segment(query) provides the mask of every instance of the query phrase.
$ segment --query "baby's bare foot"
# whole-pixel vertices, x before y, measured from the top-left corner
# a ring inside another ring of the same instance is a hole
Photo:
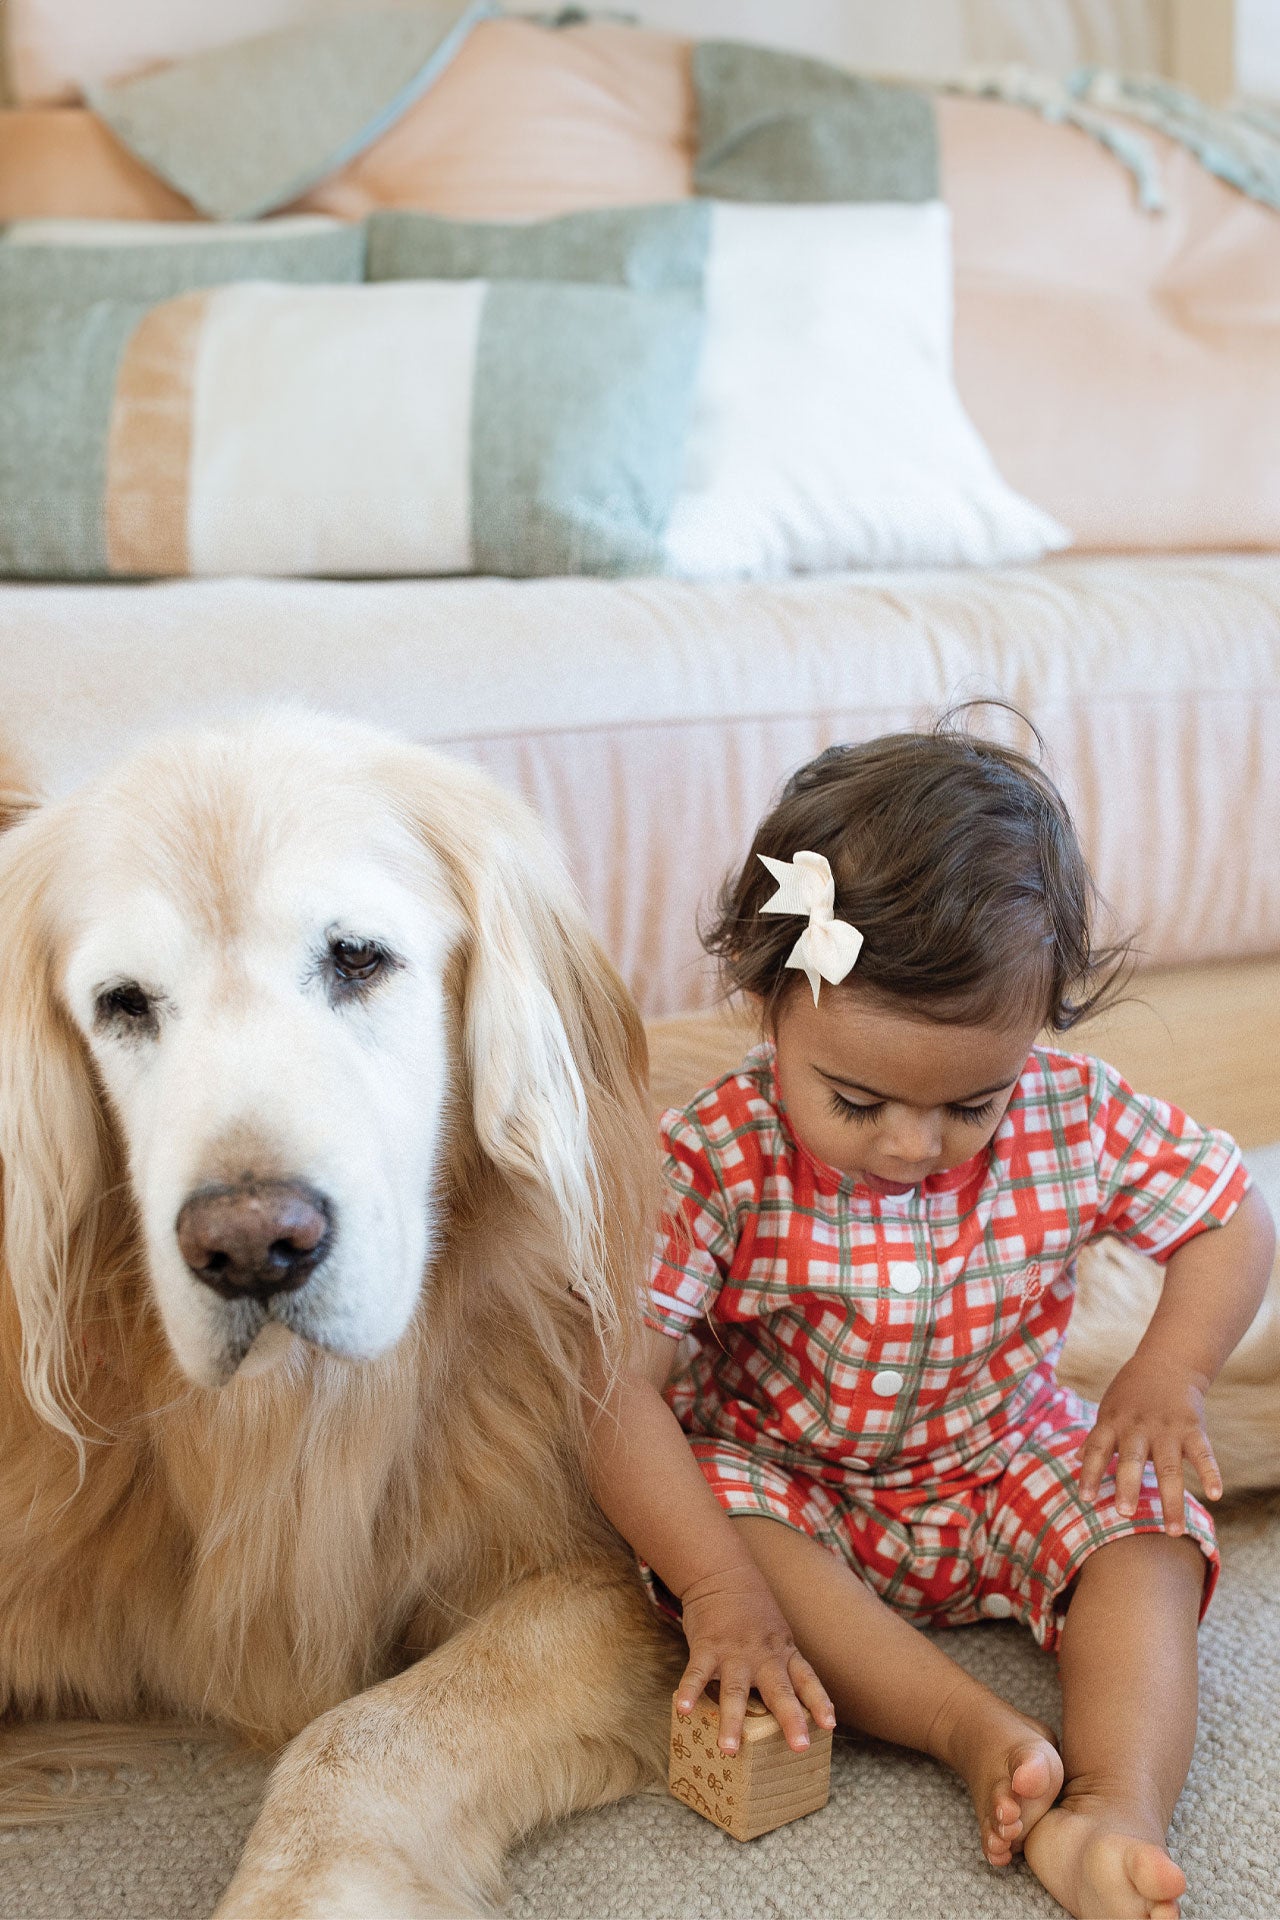
[[[967,1781],[977,1815],[984,1855],[991,1866],[1006,1866],[1057,1797],[1063,1783],[1063,1767],[1049,1727],[1021,1713],[984,1689],[977,1688],[963,1699],[947,1731],[941,1756]]]
[[[1026,1861],[1050,1893],[1078,1920],[1178,1920],[1186,1878],[1161,1846],[1133,1830],[1144,1825],[1124,1809],[1093,1797],[1068,1798],[1050,1810],[1027,1836]]]

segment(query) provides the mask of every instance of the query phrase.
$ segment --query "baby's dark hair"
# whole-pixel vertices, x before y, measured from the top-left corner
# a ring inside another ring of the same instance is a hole
[[[702,943],[719,961],[724,986],[761,997],[768,1025],[795,985],[808,992],[804,974],[784,964],[804,925],[798,917],[760,913],[777,886],[758,855],[790,861],[800,849],[825,854],[835,879],[835,914],[860,929],[865,940],[847,986],[944,1023],[1005,1025],[1025,1016],[1061,1032],[1114,996],[1129,973],[1129,943],[1095,947],[1096,890],[1065,803],[1047,773],[1028,756],[965,731],[965,706],[944,715],[930,733],[903,732],[829,749],[795,773],[757,831],[746,864],[723,885]]]

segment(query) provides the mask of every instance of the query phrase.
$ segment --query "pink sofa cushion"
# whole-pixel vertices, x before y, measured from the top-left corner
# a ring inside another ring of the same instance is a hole
[[[550,32],[525,20],[509,19],[480,23],[430,90],[382,139],[298,203],[298,209],[355,219],[383,207],[414,208],[463,219],[534,219],[593,207],[670,201],[691,195],[693,103],[689,42],[602,22]]]
[[[95,115],[81,107],[0,110],[0,223],[43,218],[190,220],[195,216],[193,207],[125,149]]]
[[[1156,217],[1139,210],[1130,176],[1092,139],[1014,106],[945,96],[937,101],[944,191],[953,214],[956,279],[955,365],[960,394],[1007,481],[1071,527],[1079,547],[1093,549],[1280,548],[1280,216],[1208,174],[1180,145],[1149,132],[1165,176],[1170,212]]]

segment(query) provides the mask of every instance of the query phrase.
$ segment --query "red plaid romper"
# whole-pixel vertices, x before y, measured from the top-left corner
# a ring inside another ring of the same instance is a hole
[[[773,1047],[764,1043],[738,1069],[662,1120],[673,1212],[655,1258],[645,1320],[658,1331],[692,1338],[666,1392],[713,1492],[731,1514],[767,1514],[811,1535],[845,1558],[883,1599],[925,1625],[1017,1618],[1047,1647],[1057,1646],[1063,1597],[1088,1555],[1106,1541],[1162,1527],[1154,1471],[1149,1465],[1137,1514],[1120,1517],[1110,1474],[1093,1506],[1082,1501],[1076,1476],[1095,1409],[1055,1380],[1054,1369],[1072,1307],[1077,1251],[1093,1237],[1114,1232],[1161,1262],[1196,1233],[1230,1218],[1250,1184],[1236,1144],[1158,1100],[1135,1094],[1113,1069],[1094,1059],[1033,1049],[992,1141],[965,1164],[934,1175],[904,1197],[880,1197],[812,1157],[790,1132],[775,1080]],[[1206,1555],[1206,1606],[1219,1569],[1212,1524],[1203,1506],[1187,1497],[1187,1531]]]

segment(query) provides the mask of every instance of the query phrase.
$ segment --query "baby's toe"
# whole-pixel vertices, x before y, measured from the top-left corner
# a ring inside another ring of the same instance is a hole
[[[1164,1908],[1176,1917],[1180,1898],[1186,1889],[1186,1876],[1161,1847],[1135,1840],[1124,1848],[1124,1866],[1131,1883],[1141,1896],[1152,1903],[1152,1920],[1165,1920],[1159,1909]]]
[[[1051,1750],[1038,1743],[1019,1760],[1015,1756],[1010,1785],[1020,1801],[1037,1800],[1056,1793],[1061,1779],[1060,1762],[1055,1772]]]
[[[982,1834],[983,1852],[991,1865],[1008,1865],[1011,1861],[1013,1846],[1021,1834],[1021,1821],[1016,1814],[1011,1818],[1003,1817],[999,1810],[993,1809],[991,1817],[983,1823]]]
[[[1011,1789],[1019,1804],[1019,1814],[1025,1830],[1029,1831],[1055,1801],[1063,1785],[1063,1766],[1058,1749],[1047,1740],[1039,1739],[1018,1746],[1008,1756]]]

